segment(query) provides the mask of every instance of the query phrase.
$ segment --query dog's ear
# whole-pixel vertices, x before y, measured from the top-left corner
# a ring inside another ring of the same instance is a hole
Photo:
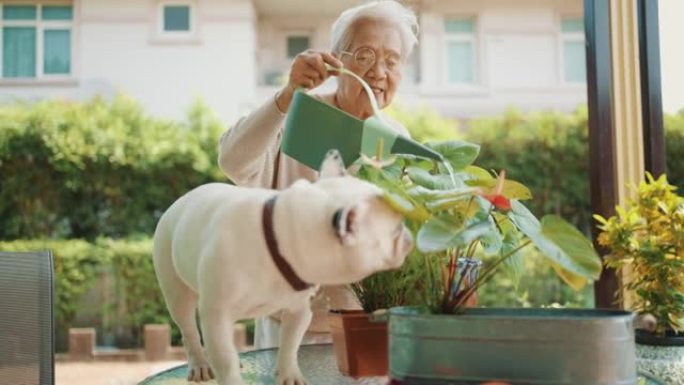
[[[333,229],[339,240],[344,245],[353,245],[358,241],[360,233],[363,229],[362,225],[367,214],[370,208],[370,203],[366,200],[361,200],[353,204],[340,208],[334,212],[332,220]]]
[[[333,149],[328,151],[323,161],[319,171],[319,178],[338,177],[347,175],[343,160],[340,154],[337,150]]]

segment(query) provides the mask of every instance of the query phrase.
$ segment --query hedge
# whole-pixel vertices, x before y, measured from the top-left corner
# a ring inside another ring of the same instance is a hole
[[[115,290],[110,302],[103,303],[95,301],[98,307],[94,312],[101,316],[108,312],[109,325],[97,325],[99,338],[108,335],[114,336],[114,344],[121,347],[141,346],[142,326],[147,323],[167,323],[172,324],[156,280],[152,260],[152,242],[150,238],[116,240],[105,238],[99,238],[92,242],[81,240],[18,240],[7,242],[0,242],[0,251],[22,251],[51,250],[54,258],[56,339],[58,351],[66,350],[69,327],[95,325],[80,325],[75,323],[78,313],[83,311],[82,297],[105,272],[110,272],[113,276]],[[179,343],[179,332],[173,327],[174,342]],[[117,309],[122,307],[124,311],[120,319]]]
[[[162,211],[186,191],[202,183],[227,180],[217,167],[217,139],[225,127],[200,102],[189,108],[187,121],[180,123],[153,118],[146,115],[137,103],[123,96],[118,96],[111,103],[98,98],[86,103],[53,100],[30,104],[23,103],[0,106],[0,239],[37,238],[80,238],[92,240],[99,236],[120,237],[138,233],[151,234]]]
[[[587,109],[583,107],[571,114],[552,112],[525,114],[513,109],[498,117],[477,119],[470,123],[465,139],[481,145],[481,153],[476,163],[481,167],[498,170],[506,169],[507,176],[528,186],[533,194],[533,200],[527,205],[535,214],[554,213],[571,221],[586,233],[590,234],[591,210],[589,186],[589,169]],[[665,115],[665,136],[668,180],[684,191],[684,170],[680,166],[684,161],[684,108],[676,115]]]

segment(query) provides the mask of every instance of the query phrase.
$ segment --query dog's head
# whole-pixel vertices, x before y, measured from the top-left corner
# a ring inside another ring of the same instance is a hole
[[[321,168],[318,180],[314,183],[299,181],[283,192],[281,198],[288,214],[277,216],[277,224],[281,225],[276,230],[284,252],[302,278],[311,283],[329,285],[356,282],[376,272],[400,267],[413,246],[411,234],[404,225],[402,216],[385,203],[381,197],[382,191],[374,185],[347,175],[341,157],[337,151],[330,151],[326,157]]]

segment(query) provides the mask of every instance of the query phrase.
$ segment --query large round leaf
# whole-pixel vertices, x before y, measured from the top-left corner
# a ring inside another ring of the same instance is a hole
[[[595,280],[599,278],[601,270],[601,261],[591,244],[578,230],[561,218],[556,216],[546,216],[541,224],[528,209],[518,201],[511,201],[512,209],[507,215],[518,229],[530,239],[543,255],[562,268],[568,274],[578,275],[585,278]]]
[[[499,193],[509,199],[527,200],[532,198],[532,194],[528,188],[522,184],[513,180],[505,179],[503,183],[502,191]],[[497,185],[498,181],[497,179],[475,179],[464,182],[469,186],[485,187],[485,192],[489,194],[493,193]]]
[[[448,141],[426,144],[430,147],[441,154],[451,165],[455,171],[461,170],[472,164],[479,154],[480,149],[479,145],[459,140]]]
[[[439,174],[435,175],[424,169],[417,167],[408,167],[406,171],[410,179],[416,184],[429,189],[449,189],[463,186],[463,182],[458,179],[455,176],[453,180],[449,175],[443,175]]]
[[[416,245],[419,251],[424,252],[440,252],[455,247],[465,247],[471,242],[485,236],[491,229],[490,224],[487,220],[469,222],[465,227],[458,227],[441,218],[437,217],[426,222],[419,230],[417,236]]]

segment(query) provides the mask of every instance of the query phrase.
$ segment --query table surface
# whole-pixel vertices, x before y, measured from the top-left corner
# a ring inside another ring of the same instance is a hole
[[[300,368],[307,381],[307,385],[387,385],[387,377],[373,377],[356,379],[344,376],[338,371],[333,349],[331,344],[323,344],[319,345],[302,345],[299,350],[299,360]],[[275,379],[274,375],[277,353],[277,349],[264,349],[240,354],[240,361],[243,366],[241,372],[246,385],[275,385]],[[187,365],[180,365],[147,378],[140,385],[187,385]]]
[[[338,370],[333,350],[330,344],[304,345],[299,348],[299,361],[302,372],[307,380],[307,385],[385,385],[389,382],[386,377],[372,377],[355,379],[341,375]],[[268,349],[247,352],[239,355],[242,366],[242,376],[246,385],[271,385],[275,384],[274,372],[276,363],[277,349]],[[187,385],[187,365],[181,365],[154,375],[142,381],[139,385]],[[640,376],[638,385],[664,385],[654,380]]]

